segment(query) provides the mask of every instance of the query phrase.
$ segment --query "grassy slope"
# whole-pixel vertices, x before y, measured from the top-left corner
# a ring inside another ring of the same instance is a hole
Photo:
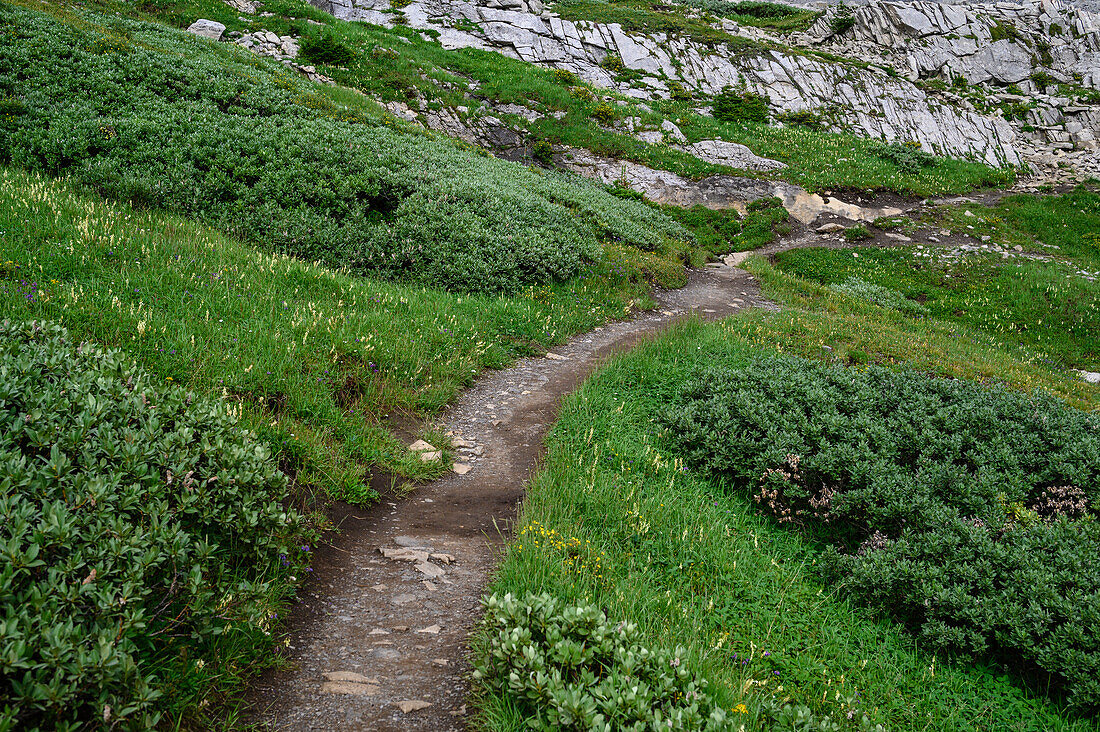
[[[1019,687],[1001,669],[950,661],[919,649],[902,630],[838,599],[813,573],[816,546],[758,516],[755,507],[682,470],[678,462],[665,453],[652,418],[695,368],[720,362],[736,363],[760,353],[781,352],[816,358],[896,363],[934,374],[1002,382],[1023,392],[1042,387],[1084,409],[1100,408],[1097,390],[1044,365],[1032,363],[990,336],[965,326],[928,319],[916,320],[851,299],[783,273],[757,259],[751,266],[770,295],[788,308],[778,313],[750,312],[714,325],[690,324],[608,365],[568,402],[550,440],[546,466],[528,492],[519,529],[491,592],[544,592],[600,604],[615,619],[626,618],[643,626],[651,644],[683,645],[718,688],[727,709],[744,702],[746,729],[762,728],[757,715],[762,696],[790,699],[853,729],[863,713],[892,730],[939,729],[1025,730],[1094,729],[1092,721],[1063,716],[1056,705]],[[508,704],[490,696],[479,701],[487,729],[519,729],[521,724]],[[579,561],[556,547],[573,537],[585,548]]]
[[[180,218],[106,203],[33,175],[5,169],[0,175],[0,318],[59,320],[80,336],[125,349],[153,372],[194,389],[242,400],[255,425],[265,425],[271,439],[283,445],[281,460],[304,471],[299,479],[351,500],[367,498],[363,483],[366,466],[374,465],[422,478],[432,474],[386,432],[387,416],[433,414],[484,368],[500,368],[519,355],[537,352],[608,319],[625,314],[642,291],[627,275],[634,263],[606,264],[584,279],[564,285],[530,288],[512,297],[465,296],[356,278],[287,258],[265,254]]]
[[[857,258],[847,251],[816,249],[789,251],[777,257],[782,270],[827,285],[841,284],[852,276],[887,287],[923,303],[933,317],[969,325],[993,336],[1008,347],[1025,349],[1033,360],[1051,359],[1060,366],[1100,370],[1100,283],[1086,279],[1078,271],[1095,272],[1100,268],[1100,246],[1095,234],[1100,230],[1100,194],[1081,189],[1059,197],[1013,196],[995,208],[972,207],[945,210],[937,217],[958,229],[971,226],[975,235],[989,234],[996,241],[1053,257],[1053,261],[1006,260],[997,255],[973,255],[952,263],[926,256],[930,250],[911,248],[863,251]]]
[[[311,35],[320,31],[305,19],[327,24],[327,30],[357,52],[356,59],[344,67],[318,66],[340,83],[388,101],[414,102],[422,98],[429,107],[467,107],[470,115],[493,112],[480,102],[523,104],[543,113],[565,112],[561,120],[549,116],[533,122],[501,114],[514,127],[526,130],[530,137],[593,150],[602,155],[626,159],[695,179],[733,170],[704,162],[665,145],[652,145],[596,123],[590,112],[600,99],[616,102],[619,118],[638,117],[645,126],[658,128],[664,119],[676,121],[690,141],[721,139],[748,145],[755,153],[785,161],[790,168],[762,176],[783,179],[817,190],[829,188],[883,189],[918,195],[960,193],[1009,181],[1012,175],[977,163],[945,159],[915,175],[903,173],[892,162],[870,155],[868,141],[846,134],[834,134],[793,126],[782,128],[752,122],[726,123],[698,113],[694,107],[706,100],[652,103],[648,112],[622,96],[592,88],[597,100],[591,102],[554,78],[553,71],[477,49],[448,51],[414,31],[398,26],[389,30],[377,26],[340,21],[309,6],[289,0],[271,0],[264,8],[277,16],[240,21],[240,14],[216,0],[158,0],[138,5],[140,15],[184,27],[200,16],[224,22],[228,29],[246,31],[265,28],[280,34]],[[134,6],[114,0],[99,0],[97,7],[133,15]],[[357,109],[360,105],[378,109],[370,99],[341,94],[341,102]],[[475,92],[468,91],[471,80],[479,85]],[[759,178],[762,174],[735,171]]]

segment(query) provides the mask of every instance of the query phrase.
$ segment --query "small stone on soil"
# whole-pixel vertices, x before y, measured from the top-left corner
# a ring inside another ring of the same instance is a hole
[[[405,701],[397,702],[397,707],[404,713],[406,714],[432,706],[430,703],[419,700],[409,700]]]
[[[461,463],[455,463],[453,466],[453,472],[459,475],[464,475],[470,471],[471,467],[469,464]]]
[[[336,682],[347,682],[363,684],[379,684],[378,678],[370,678],[355,672],[345,671],[332,671],[323,673],[323,676],[326,680]]]
[[[445,571],[436,565],[425,562],[420,564],[416,565],[416,569],[427,577],[432,578],[440,577],[445,574]]]
[[[439,633],[442,628],[437,624],[425,627],[415,632],[425,634],[430,634],[434,635]]]
[[[320,691],[325,694],[360,695],[373,696],[378,694],[380,690],[378,686],[360,683],[326,681],[322,683]]]

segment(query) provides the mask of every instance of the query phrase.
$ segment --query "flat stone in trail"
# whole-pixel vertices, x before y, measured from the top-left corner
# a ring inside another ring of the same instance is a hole
[[[463,463],[455,463],[453,466],[453,472],[459,475],[464,475],[470,471],[471,467],[469,464]]]
[[[345,682],[333,682],[328,681],[323,682],[320,690],[322,694],[360,696],[377,696],[380,692],[380,687],[375,685]]]
[[[431,553],[425,549],[420,550],[407,548],[379,547],[378,551],[387,559],[420,563],[427,562]]]
[[[370,678],[356,672],[344,671],[325,672],[323,675],[326,680],[336,682],[348,682],[364,684],[379,684],[378,678]]]
[[[369,678],[355,672],[345,671],[326,672],[323,676],[327,680],[322,683],[321,693],[326,694],[362,696],[373,696],[380,693],[379,682],[377,678]]]
[[[439,567],[426,561],[416,565],[415,569],[431,579],[442,577],[445,573],[445,571]]]
[[[431,703],[419,700],[406,700],[397,703],[398,708],[404,713],[406,714],[430,707]]]

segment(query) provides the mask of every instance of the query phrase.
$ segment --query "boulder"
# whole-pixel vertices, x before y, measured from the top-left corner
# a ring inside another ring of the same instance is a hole
[[[210,39],[214,41],[220,41],[226,29],[226,25],[207,19],[198,19],[187,28],[188,31],[196,35]]]
[[[740,169],[761,171],[781,169],[787,167],[784,163],[774,160],[757,156],[745,145],[718,140],[705,140],[693,144],[682,149],[700,159],[713,164],[727,166]]]

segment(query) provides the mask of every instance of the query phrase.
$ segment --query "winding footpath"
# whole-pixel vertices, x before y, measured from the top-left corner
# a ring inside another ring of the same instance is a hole
[[[508,369],[490,373],[465,392],[455,406],[440,420],[470,467],[464,475],[452,474],[420,489],[404,500],[390,500],[342,519],[335,543],[318,551],[313,576],[290,620],[290,669],[269,673],[254,684],[248,701],[256,721],[281,730],[460,730],[466,727],[468,679],[467,638],[481,615],[479,602],[512,529],[527,482],[536,472],[547,432],[555,418],[561,398],[571,392],[608,357],[625,351],[692,313],[708,319],[723,317],[749,307],[776,307],[764,299],[750,274],[734,267],[713,267],[693,272],[686,287],[657,294],[658,307],[631,320],[612,323],[577,337],[545,357],[524,359]]]
[[[630,320],[612,323],[581,335],[543,357],[523,359],[510,368],[485,374],[439,421],[459,453],[455,466],[462,470],[418,489],[406,499],[390,498],[367,510],[344,506],[345,514],[334,519],[340,532],[332,543],[317,550],[312,576],[290,618],[289,668],[270,672],[253,684],[246,704],[250,720],[277,730],[429,730],[435,732],[467,729],[468,637],[481,616],[480,600],[512,532],[527,483],[538,469],[545,439],[563,397],[574,390],[609,357],[632,349],[639,341],[656,336],[674,322],[693,315],[714,320],[751,307],[779,309],[762,296],[755,278],[737,266],[752,253],[770,256],[789,249],[808,247],[851,248],[904,245],[900,237],[849,243],[838,233],[822,234],[802,225],[788,236],[755,251],[727,256],[722,263],[692,272],[685,288],[656,293],[657,307]],[[969,235],[938,231],[937,247],[978,241]],[[814,223],[845,220],[834,212],[822,212]],[[908,216],[921,206],[902,204]],[[931,203],[974,202],[959,198]]]

